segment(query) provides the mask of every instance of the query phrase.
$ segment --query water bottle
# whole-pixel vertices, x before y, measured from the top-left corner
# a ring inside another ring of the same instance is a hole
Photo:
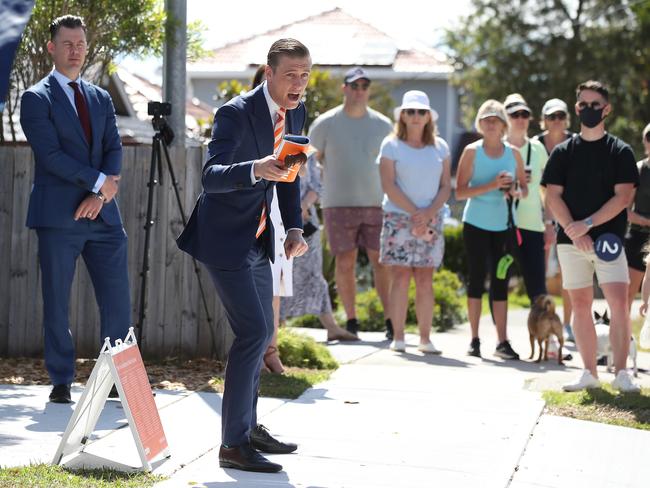
[[[641,348],[646,349],[650,349],[650,315],[646,315],[642,329],[640,333],[639,342]]]

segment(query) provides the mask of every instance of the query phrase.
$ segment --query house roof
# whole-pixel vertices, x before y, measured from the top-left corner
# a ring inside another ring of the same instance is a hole
[[[189,65],[187,71],[191,77],[211,77],[218,73],[226,73],[230,76],[249,72],[265,62],[269,46],[279,38],[290,37],[298,39],[308,47],[315,65],[342,72],[349,67],[358,65],[367,68],[376,78],[400,78],[417,73],[419,78],[447,78],[453,70],[445,55],[434,49],[421,46],[404,46],[401,42],[369,24],[351,15],[339,8],[334,9],[228,44],[216,49],[207,57]]]

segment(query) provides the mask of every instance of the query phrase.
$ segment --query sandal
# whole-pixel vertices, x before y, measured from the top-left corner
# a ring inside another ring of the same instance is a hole
[[[263,359],[264,366],[272,373],[280,374],[284,373],[284,368],[279,356],[278,349],[276,346],[269,345]]]

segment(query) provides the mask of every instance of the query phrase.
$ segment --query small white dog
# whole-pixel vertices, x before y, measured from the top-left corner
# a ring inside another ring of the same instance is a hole
[[[613,370],[613,359],[609,333],[610,335],[610,321],[607,310],[602,316],[596,312],[594,312],[595,324],[595,329],[597,337],[597,357],[600,361],[601,358],[606,358],[607,371],[612,372]],[[633,364],[633,373],[634,377],[638,377],[637,358],[637,351],[636,342],[634,336],[631,337],[629,352],[629,358]]]

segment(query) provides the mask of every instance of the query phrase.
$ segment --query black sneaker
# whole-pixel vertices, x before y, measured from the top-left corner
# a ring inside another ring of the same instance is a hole
[[[468,350],[467,353],[469,356],[477,357],[481,358],[480,345],[480,339],[478,338],[473,338],[471,342]]]
[[[55,403],[62,403],[64,404],[71,403],[71,399],[70,386],[66,384],[59,384],[54,386],[49,396],[50,402]]]
[[[394,337],[394,332],[392,323],[391,319],[386,319],[385,321],[386,331],[385,338],[392,341]]]
[[[348,319],[346,323],[346,330],[356,336],[358,336],[359,324],[356,318],[352,318],[354,319]]]
[[[508,340],[506,340],[497,345],[494,355],[503,359],[518,360],[520,359],[518,354],[513,350]]]

